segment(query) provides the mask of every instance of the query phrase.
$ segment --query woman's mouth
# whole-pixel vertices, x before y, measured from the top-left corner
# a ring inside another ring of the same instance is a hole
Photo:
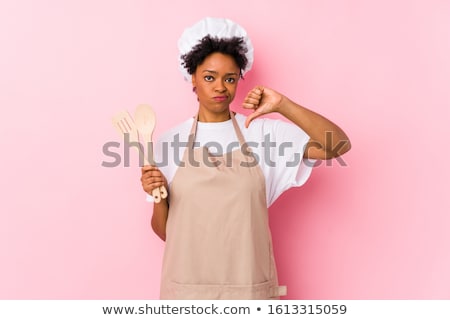
[[[212,98],[217,102],[222,102],[226,100],[227,100],[227,96],[217,96]]]

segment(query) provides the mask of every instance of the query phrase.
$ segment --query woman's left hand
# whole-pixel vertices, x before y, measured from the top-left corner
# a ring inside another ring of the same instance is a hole
[[[255,111],[247,117],[245,125],[247,128],[252,120],[264,114],[274,112],[278,112],[280,106],[285,97],[279,93],[273,90],[266,87],[261,86],[257,86],[248,93],[243,102],[242,107],[246,109],[252,109]]]

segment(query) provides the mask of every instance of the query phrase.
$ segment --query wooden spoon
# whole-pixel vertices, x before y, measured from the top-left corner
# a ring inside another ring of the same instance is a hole
[[[147,151],[148,159],[151,165],[154,165],[153,152],[152,148],[152,136],[156,123],[156,115],[151,106],[145,104],[136,106],[135,114],[134,118],[137,129],[141,135],[143,140],[144,145],[147,147]],[[167,198],[167,191],[164,185],[158,189],[160,190],[156,189],[160,194],[162,199]]]

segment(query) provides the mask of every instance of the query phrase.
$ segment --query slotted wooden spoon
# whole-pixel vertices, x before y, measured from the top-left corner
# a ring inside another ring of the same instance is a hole
[[[137,130],[142,135],[143,142],[147,149],[147,153],[150,164],[154,165],[152,142],[152,136],[156,123],[156,116],[154,111],[151,106],[143,104],[136,107],[134,118]],[[164,185],[159,188],[160,192],[161,198],[167,198],[167,191]]]
[[[141,155],[144,159],[144,164],[148,165],[149,163],[142,148],[142,146],[139,142],[139,136],[137,128],[135,123],[127,111],[121,111],[114,115],[112,121],[113,125],[119,133],[123,137],[124,141],[126,136],[128,134],[130,143],[136,143],[138,146],[138,151],[141,158]],[[161,197],[160,192],[158,187],[151,191],[155,202],[158,203],[161,201]]]

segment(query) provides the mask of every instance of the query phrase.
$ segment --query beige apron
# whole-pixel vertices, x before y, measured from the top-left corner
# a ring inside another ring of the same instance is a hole
[[[166,228],[166,245],[163,262],[160,299],[277,299],[286,293],[286,287],[278,285],[266,204],[265,179],[261,169],[249,152],[243,153],[245,141],[232,112],[230,112],[233,125],[241,147],[229,153],[218,157],[210,155],[206,147],[194,148],[198,115],[195,118],[183,158],[184,167],[181,163],[170,186],[170,206]]]

